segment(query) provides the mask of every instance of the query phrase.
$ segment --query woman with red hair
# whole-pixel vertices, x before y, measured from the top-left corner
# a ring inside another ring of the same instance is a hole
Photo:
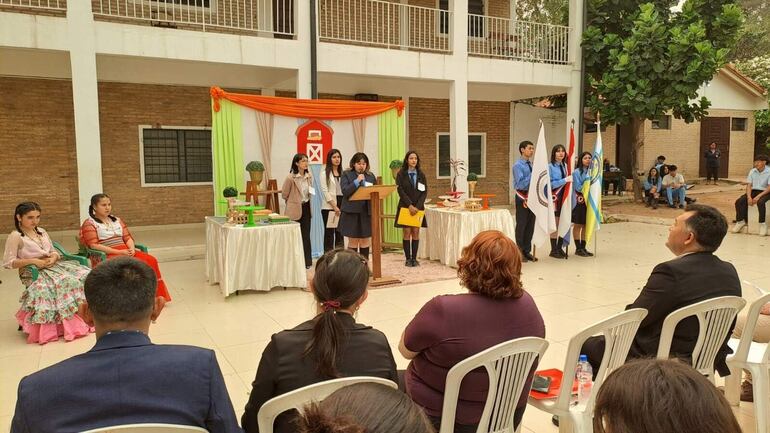
[[[438,431],[440,425],[444,386],[448,372],[458,362],[500,343],[522,337],[545,337],[544,321],[532,297],[523,289],[521,281],[521,254],[515,243],[500,231],[485,231],[480,233],[463,249],[462,256],[458,261],[458,277],[470,293],[438,296],[426,303],[405,329],[398,349],[404,357],[411,360],[404,377],[407,395],[422,406]],[[454,431],[458,433],[475,432],[481,417],[488,390],[488,379],[486,371],[474,371],[465,376],[460,391]],[[527,401],[526,392],[521,396],[514,414],[514,427],[520,423]]]

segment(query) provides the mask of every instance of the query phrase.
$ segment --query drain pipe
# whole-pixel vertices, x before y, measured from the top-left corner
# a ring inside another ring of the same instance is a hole
[[[311,78],[311,99],[318,99],[318,88],[317,65],[317,21],[316,17],[317,13],[317,7],[316,0],[310,0],[310,56]]]

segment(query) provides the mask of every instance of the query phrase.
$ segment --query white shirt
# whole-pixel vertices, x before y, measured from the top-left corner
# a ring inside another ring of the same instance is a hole
[[[747,178],[748,183],[752,184],[752,190],[765,190],[770,184],[770,167],[766,166],[764,170],[760,172],[755,168],[751,169]]]

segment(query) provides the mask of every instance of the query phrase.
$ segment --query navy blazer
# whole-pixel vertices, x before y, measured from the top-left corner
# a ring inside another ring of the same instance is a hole
[[[212,350],[183,345],[153,345],[147,335],[137,331],[120,331],[101,336],[90,351],[73,357],[23,378],[19,385],[17,402],[11,428],[11,433],[66,433],[134,423],[167,423],[202,427],[210,432],[241,433],[215,354]]]
[[[423,191],[419,191],[412,183],[408,171],[401,169],[396,176],[396,180],[397,190],[399,197],[398,207],[403,207],[407,208],[411,205],[413,205],[420,210],[425,210],[424,204],[427,197],[427,182],[425,174],[421,170],[416,172],[416,180],[418,184],[421,183],[426,187]]]
[[[354,182],[357,179],[358,175],[354,170],[345,170],[340,177],[340,184],[343,195],[342,204],[340,208],[342,212],[353,213],[364,213],[371,214],[370,206],[368,200],[363,201],[350,201],[349,199],[363,184],[356,186]],[[365,180],[373,185],[376,184],[376,177],[370,172],[365,172]]]

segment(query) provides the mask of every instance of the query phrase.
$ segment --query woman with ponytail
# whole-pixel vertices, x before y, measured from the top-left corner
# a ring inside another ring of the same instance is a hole
[[[375,376],[397,381],[396,366],[388,341],[383,333],[368,326],[355,322],[354,314],[366,299],[369,276],[368,264],[360,255],[350,250],[339,249],[326,252],[317,262],[313,279],[310,284],[317,308],[315,317],[293,328],[274,334],[263,353],[241,423],[247,433],[258,433],[257,414],[262,405],[271,398],[308,385],[335,378],[351,376]],[[296,429],[292,422],[297,414],[287,412],[277,417],[274,428],[275,433],[294,433]]]
[[[320,403],[314,402],[305,407],[298,423],[297,433],[434,433],[433,427],[421,409],[407,395],[400,391],[381,384],[371,383],[358,383],[340,389],[332,393]]]
[[[153,256],[136,249],[134,239],[122,219],[112,215],[111,198],[106,194],[101,193],[92,196],[88,210],[90,217],[82,223],[79,235],[79,241],[82,245],[94,250],[104,252],[108,260],[115,257],[128,256],[133,257],[144,262],[154,270],[157,278],[157,285],[156,296],[164,298],[166,302],[170,302],[171,298],[165,283],[161,275],[157,259]],[[92,266],[99,264],[93,258]]]
[[[73,261],[62,261],[46,231],[39,227],[41,207],[36,202],[24,202],[17,206],[14,213],[15,230],[8,235],[2,262],[3,266],[8,269],[19,269],[20,277],[25,288],[20,300],[21,306],[15,316],[22,331],[27,334],[28,343],[45,344],[52,341],[57,341],[61,335],[68,341],[88,335],[92,330],[77,313],[79,307],[85,300],[83,284],[90,269]],[[28,265],[36,266],[39,276],[33,281]]]

